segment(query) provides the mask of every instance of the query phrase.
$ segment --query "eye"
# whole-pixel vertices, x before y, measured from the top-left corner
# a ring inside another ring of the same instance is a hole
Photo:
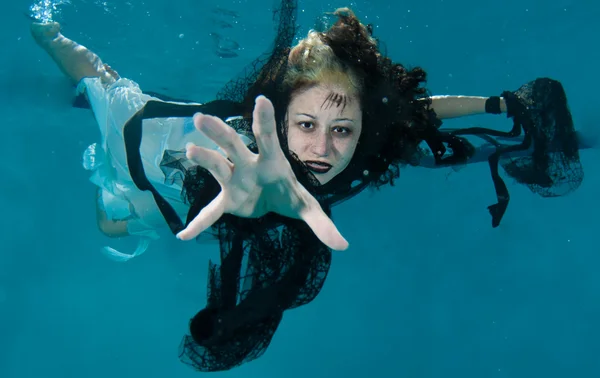
[[[306,129],[314,128],[314,124],[313,123],[308,121],[303,121],[305,122],[299,122],[298,124],[301,128]]]
[[[334,126],[336,127],[333,127],[333,131],[336,133],[350,134],[351,133],[351,129],[347,127],[338,126]]]

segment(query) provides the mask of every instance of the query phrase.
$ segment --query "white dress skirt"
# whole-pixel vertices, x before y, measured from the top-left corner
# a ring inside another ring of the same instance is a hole
[[[89,146],[84,152],[83,161],[84,168],[93,172],[89,180],[100,188],[99,206],[105,210],[108,220],[127,220],[128,234],[141,237],[136,250],[130,254],[120,252],[111,247],[105,246],[102,251],[113,260],[126,261],[141,254],[148,248],[150,241],[159,238],[156,230],[168,226],[149,191],[141,191],[134,185],[127,165],[123,129],[126,122],[150,100],[163,101],[154,97],[144,94],[135,82],[122,78],[109,85],[103,84],[99,78],[84,78],[79,83],[77,91],[86,94],[100,130],[100,141]],[[190,207],[183,202],[181,195],[182,189],[181,184],[167,179],[160,165],[166,150],[183,151],[187,143],[217,150],[223,153],[216,144],[202,133],[196,130],[191,117],[144,119],[143,134],[140,151],[146,176],[159,193],[169,202],[184,222]],[[246,136],[239,135],[246,144],[251,142]]]

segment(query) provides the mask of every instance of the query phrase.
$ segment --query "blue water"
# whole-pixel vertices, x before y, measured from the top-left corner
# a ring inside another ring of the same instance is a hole
[[[215,376],[275,378],[322,377],[357,377],[464,378],[597,377],[600,373],[600,274],[600,251],[596,244],[600,223],[598,149],[582,151],[585,179],[578,191],[563,198],[543,199],[507,179],[513,200],[500,228],[492,229],[486,207],[496,200],[486,163],[458,170],[406,169],[397,186],[359,196],[334,210],[335,221],[352,246],[347,252],[337,253],[325,288],[313,304],[288,312],[267,353],[257,361]],[[198,374],[179,362],[176,351],[188,321],[205,303],[207,259],[216,257],[216,247],[177,242],[167,234],[144,255],[125,264],[108,261],[99,251],[108,242],[95,226],[94,189],[81,165],[82,152],[99,136],[91,112],[70,107],[72,88],[48,57],[31,41],[25,16],[29,1],[19,0],[2,3],[3,34],[0,59],[0,106],[3,118],[0,157],[0,231],[0,378],[192,377]],[[496,95],[544,75],[563,82],[578,130],[594,136],[596,124],[600,29],[596,23],[600,5],[591,1],[506,0],[501,2],[458,0],[407,2],[376,1],[330,2],[300,0],[300,20],[304,34],[320,13],[350,4],[365,22],[373,22],[392,59],[427,69],[433,94]],[[203,2],[188,0],[73,1],[58,16],[66,35],[91,48],[122,75],[138,82],[143,89],[206,102],[230,78],[267,47],[273,35],[269,0]],[[241,45],[236,58],[218,58],[209,32],[217,32]],[[503,116],[485,116],[446,123],[450,126],[485,124],[497,127],[511,126]],[[240,13],[236,21],[210,13],[215,4]],[[136,240],[119,240],[111,245],[132,249]],[[219,20],[233,23],[232,28],[218,29]]]

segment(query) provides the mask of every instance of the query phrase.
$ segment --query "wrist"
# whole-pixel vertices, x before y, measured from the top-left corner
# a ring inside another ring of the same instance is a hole
[[[507,110],[505,101],[503,97],[495,96],[491,96],[486,99],[485,104],[485,112],[487,113],[494,114],[498,114],[505,113]]]
[[[500,97],[500,109],[501,113],[505,113],[507,112],[507,108],[505,99],[502,97]]]

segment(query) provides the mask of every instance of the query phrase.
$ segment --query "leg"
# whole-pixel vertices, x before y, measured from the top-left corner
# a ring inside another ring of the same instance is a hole
[[[37,44],[45,50],[56,63],[61,71],[76,84],[84,77],[100,77],[103,83],[112,84],[118,77],[115,71],[108,66],[104,65],[99,57],[88,49],[65,37],[60,32],[60,25],[54,21],[50,23],[33,23],[31,26],[31,32],[33,37]]]
[[[61,71],[76,85],[83,77],[99,77],[103,83],[110,84],[120,77],[110,66],[103,64],[100,58],[95,54],[86,48],[63,36],[60,32],[60,24],[53,22],[43,24],[34,22],[31,26],[31,32],[33,37],[37,44],[45,50],[56,63]],[[122,237],[128,235],[126,221],[115,221],[108,219],[106,213],[100,204],[101,200],[101,189],[97,190],[97,221],[99,229],[106,235],[110,237]]]

